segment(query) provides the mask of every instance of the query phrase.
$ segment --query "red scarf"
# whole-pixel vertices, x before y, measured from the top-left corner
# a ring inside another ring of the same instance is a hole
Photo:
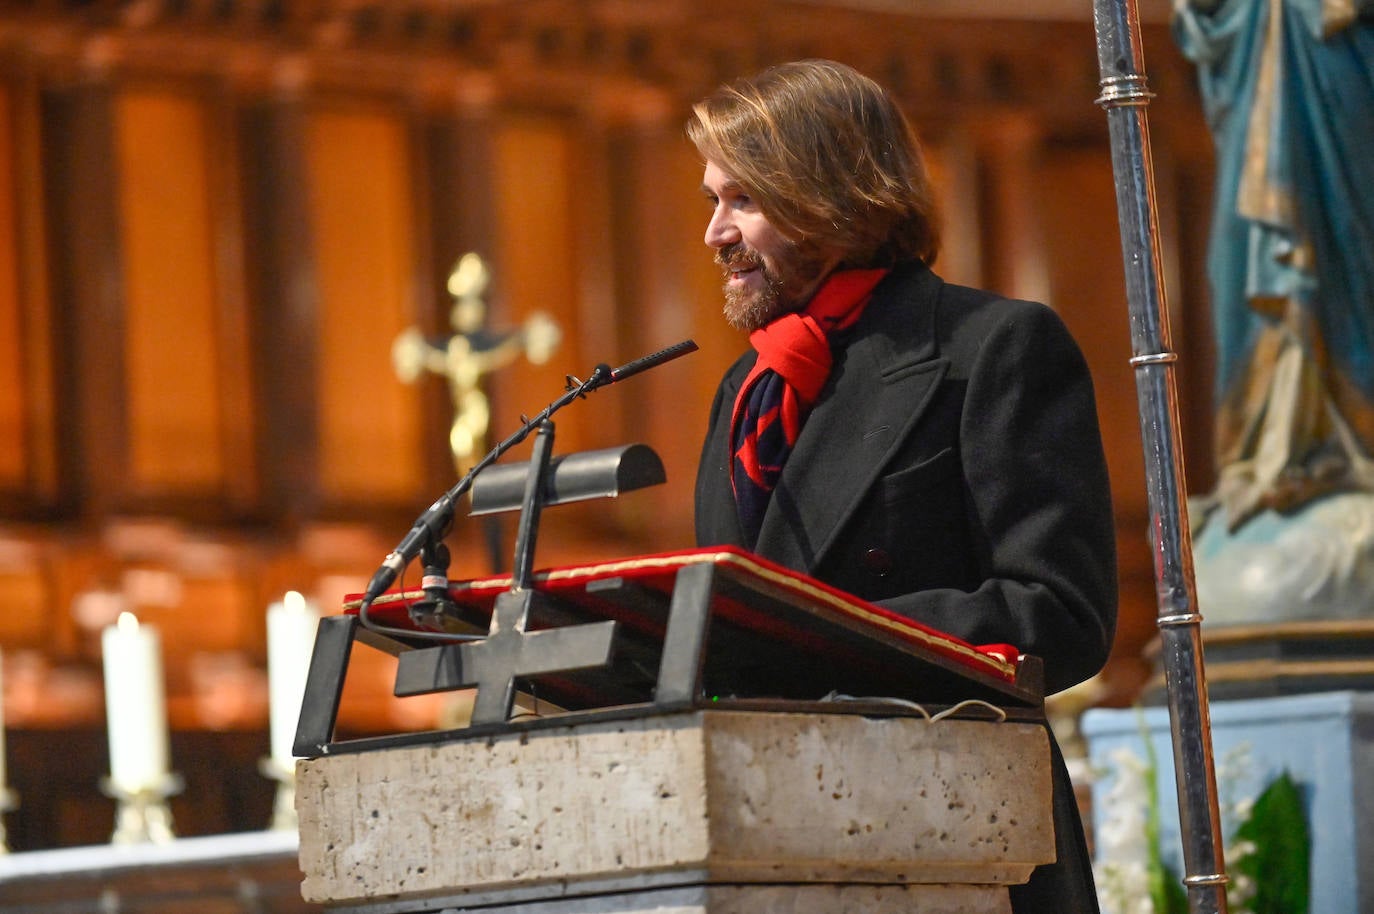
[[[786,460],[798,438],[802,424],[827,381],[833,362],[828,336],[857,322],[886,269],[841,271],[828,278],[804,310],[781,315],[749,336],[759,358],[741,386],[732,414],[732,485],[749,546],[756,540],[763,514]]]

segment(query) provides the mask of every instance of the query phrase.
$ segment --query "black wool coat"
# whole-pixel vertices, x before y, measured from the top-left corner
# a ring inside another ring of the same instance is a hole
[[[1044,660],[1047,693],[1084,681],[1102,668],[1114,637],[1117,606],[1115,535],[1109,485],[1088,365],[1059,317],[1046,306],[949,284],[918,262],[896,268],[880,283],[856,325],[832,339],[834,368],[781,474],[755,544],[744,542],[730,484],[729,424],[736,393],[757,357],[751,349],[726,372],[712,407],[696,484],[696,537],[699,545],[736,545],[974,644],[1007,643]],[[1044,906],[1022,894],[1015,910],[1095,911],[1078,816],[1056,746],[1056,816],[1061,862],[1036,871]],[[1070,883],[1053,885],[1051,870]]]

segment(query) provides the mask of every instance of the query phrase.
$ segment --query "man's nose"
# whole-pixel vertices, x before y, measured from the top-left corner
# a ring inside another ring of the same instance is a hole
[[[715,249],[719,249],[740,240],[739,232],[728,212],[718,208],[713,214],[706,228],[704,241],[707,246]]]

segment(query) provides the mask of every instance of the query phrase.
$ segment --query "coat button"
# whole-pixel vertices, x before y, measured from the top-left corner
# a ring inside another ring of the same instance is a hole
[[[870,548],[864,556],[864,563],[868,570],[879,577],[885,576],[892,570],[892,558],[886,550],[879,548]]]

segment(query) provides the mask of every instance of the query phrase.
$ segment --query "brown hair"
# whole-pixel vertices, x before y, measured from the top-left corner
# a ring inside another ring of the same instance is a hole
[[[841,253],[843,266],[858,268],[889,266],[910,258],[931,262],[939,249],[938,209],[915,131],[884,88],[846,65],[824,60],[804,60],[773,67],[754,77],[727,84],[694,106],[686,131],[700,153],[728,173],[756,199],[761,210],[780,232],[800,242]]]

